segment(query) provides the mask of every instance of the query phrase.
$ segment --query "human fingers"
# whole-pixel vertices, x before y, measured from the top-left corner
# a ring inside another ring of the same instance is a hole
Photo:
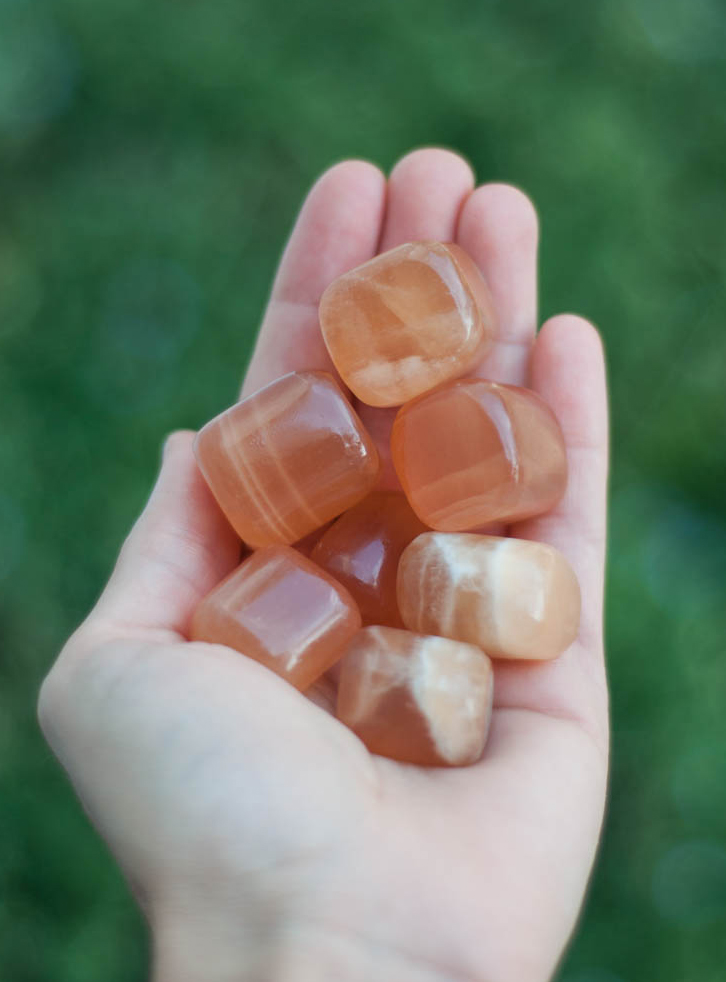
[[[607,695],[602,629],[604,572],[606,537],[606,503],[608,460],[608,423],[606,382],[602,343],[596,329],[584,319],[571,315],[560,315],[549,320],[540,331],[532,355],[530,384],[552,408],[562,427],[567,449],[569,474],[566,492],[559,504],[547,514],[512,525],[509,534],[525,539],[546,542],[562,552],[574,568],[580,585],[582,600],[580,628],[576,642],[558,660],[540,665],[498,664],[495,687],[497,706],[532,709],[577,720],[607,745]]]
[[[375,253],[381,231],[385,202],[385,177],[374,165],[363,161],[349,160],[332,167],[319,178],[306,198],[282,257],[251,361],[243,384],[242,395],[247,395],[289,371],[315,369],[335,372],[323,341],[318,320],[318,304],[323,291],[334,278],[371,258]]]
[[[474,176],[470,165],[460,156],[448,150],[433,147],[414,150],[399,160],[390,173],[386,211],[378,250],[382,252],[409,241],[422,240],[451,241],[455,234],[458,215],[474,185]]]
[[[480,186],[467,199],[459,217],[456,241],[471,256],[482,272],[492,294],[497,318],[496,335],[493,343],[473,374],[500,382],[524,385],[527,373],[527,363],[535,335],[537,318],[537,271],[538,221],[534,206],[528,197],[517,188],[504,184],[493,183]]]
[[[552,408],[562,427],[567,450],[568,480],[565,495],[555,508],[546,514],[511,526],[511,535],[552,544],[565,554],[577,571],[583,597],[583,612],[580,637],[590,648],[601,635],[606,534],[606,508],[608,461],[608,409],[603,345],[597,331],[587,320],[566,314],[551,318],[543,327],[534,350],[531,367],[531,386]]]
[[[192,450],[193,432],[179,431],[171,435],[165,443],[161,471],[147,504],[123,546],[111,578],[87,622],[87,626],[120,635],[157,635],[162,639],[184,636],[191,613],[202,596],[215,586],[240,560],[240,542],[220,510],[198,468]]]
[[[474,176],[468,163],[455,153],[439,148],[424,148],[409,153],[394,166],[389,179],[386,212],[378,251],[385,251],[406,242],[418,240],[451,241],[455,238],[458,215],[474,185]],[[372,408],[359,403],[358,411],[366,427],[376,440],[380,452],[382,468],[382,481],[386,486],[399,487],[390,456],[390,434],[396,410]]]

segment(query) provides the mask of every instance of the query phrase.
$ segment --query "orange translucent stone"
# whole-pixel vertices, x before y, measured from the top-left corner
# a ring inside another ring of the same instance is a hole
[[[341,661],[337,708],[337,717],[354,731],[373,753],[424,766],[470,764],[479,759],[483,751],[490,723],[493,693],[493,676],[491,662],[483,652],[472,645],[437,637],[427,637],[391,628],[374,626],[362,629],[354,638]]]
[[[303,691],[336,662],[361,624],[359,611],[349,593],[330,576],[293,548],[286,546],[272,546],[257,550],[200,602],[193,616],[190,633],[192,640],[221,644],[235,649],[266,666]]]
[[[512,538],[438,532],[422,534],[407,547],[401,558],[398,570],[398,603],[406,628],[423,633],[439,635],[479,645],[492,657],[542,660],[556,658],[574,641],[578,633],[580,612],[580,590],[575,574],[564,556],[550,545]]]
[[[403,494],[392,491],[376,491],[339,518],[324,534],[311,553],[311,559],[325,569],[347,588],[357,603],[364,623],[403,627],[396,600],[396,577],[399,558],[406,546],[418,535],[427,530],[414,513]]]
[[[496,521],[513,521],[539,514],[552,508],[564,493],[567,477],[566,451],[562,432],[552,411],[537,394],[522,388],[469,378],[448,383],[400,408],[394,422],[391,439],[392,458],[398,477],[415,512],[429,527],[443,531],[465,531]]]
[[[375,445],[331,375],[321,372],[304,372],[285,375],[210,421],[197,433],[195,452],[200,469],[227,518],[243,540],[253,547],[295,542],[346,510],[366,495],[376,483],[380,464]]]
[[[495,318],[492,299],[484,279],[473,261],[458,245],[433,242],[414,242],[391,249],[333,281],[322,296],[319,314],[323,337],[336,369],[354,394],[370,406],[396,406],[468,370],[484,351],[494,332]]]
[[[311,557],[312,551],[325,533],[331,526],[334,522],[327,522],[326,524],[315,530],[303,538],[294,543],[294,548],[307,557]]]

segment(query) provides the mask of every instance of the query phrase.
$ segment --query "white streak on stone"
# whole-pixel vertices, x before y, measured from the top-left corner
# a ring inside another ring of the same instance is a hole
[[[484,654],[473,646],[437,637],[426,637],[418,640],[416,657],[412,664],[411,691],[428,727],[431,738],[440,756],[448,763],[455,764],[477,758],[482,753],[486,732],[482,724],[483,707],[481,686],[473,687],[476,683],[467,669],[474,659],[485,658]]]

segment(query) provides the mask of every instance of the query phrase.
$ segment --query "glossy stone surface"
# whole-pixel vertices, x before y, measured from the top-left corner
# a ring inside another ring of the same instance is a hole
[[[341,377],[357,397],[370,406],[397,406],[445,381],[463,374],[481,357],[495,330],[495,314],[488,287],[471,258],[458,245],[416,241],[390,250],[336,279],[326,290],[320,302],[320,324],[327,349]]]
[[[426,766],[470,764],[479,759],[483,751],[490,723],[493,693],[493,676],[491,662],[481,650],[471,645],[436,637],[426,637],[387,627],[366,627],[356,635],[341,662],[337,709],[338,718],[356,733],[371,752],[403,761]]]
[[[306,689],[340,657],[361,623],[357,607],[347,591],[331,577],[290,546],[272,546],[256,551],[203,599],[193,615],[190,636],[194,640],[226,645],[263,664],[301,690]]]
[[[546,660],[557,657],[574,641],[578,633],[580,613],[580,588],[574,572],[563,555],[550,545],[522,540],[462,533],[426,533],[414,540],[403,553],[399,566],[397,587],[399,607],[406,626],[413,631],[438,635],[478,645],[494,658]]]
[[[562,432],[552,410],[535,394],[525,389],[477,379],[463,379],[448,383],[402,407],[395,418],[391,439],[392,460],[403,488],[416,514],[431,528],[443,531],[461,531],[474,529],[494,521],[514,521],[542,513],[553,507],[564,493],[567,477],[566,451]]]
[[[376,491],[339,518],[321,538],[311,553],[311,559],[325,569],[349,590],[359,607],[364,624],[373,624],[403,627],[396,600],[396,581],[398,562],[402,552],[414,538],[427,530],[414,513],[402,492]]]
[[[331,375],[321,372],[304,372],[285,375],[208,422],[196,436],[195,452],[200,469],[224,513],[241,538],[252,547],[295,542],[338,515],[364,497],[376,483],[380,463],[374,443]]]

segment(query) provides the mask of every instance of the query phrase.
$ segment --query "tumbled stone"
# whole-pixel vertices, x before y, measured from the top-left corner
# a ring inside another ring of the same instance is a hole
[[[304,372],[285,375],[211,420],[199,432],[194,445],[198,464],[222,510],[242,539],[252,547],[297,541],[354,505],[372,489],[378,477],[379,463],[376,447],[332,376],[323,372]]]
[[[405,550],[399,563],[397,592],[400,611],[407,628],[421,633],[438,635],[478,645],[494,658],[547,660],[557,657],[574,641],[578,633],[580,612],[580,590],[575,574],[564,556],[551,545],[523,540],[462,533],[425,533],[416,538]]]
[[[373,626],[363,628],[354,638],[340,663],[337,715],[365,744],[371,752],[398,760],[425,766],[471,764],[481,757],[489,728],[493,695],[493,676],[491,662],[481,650],[471,645],[436,637],[427,637],[392,628]]]
[[[203,599],[193,615],[190,632],[192,640],[226,645],[263,664],[299,689],[304,690],[336,662],[361,624],[359,611],[349,593],[330,576],[294,549],[287,546],[270,546],[256,551]]]
[[[550,510],[563,495],[568,475],[564,438],[554,414],[539,396],[523,388],[470,378],[450,382],[402,407],[397,414],[391,436],[392,460],[402,486],[417,516],[431,528],[442,531],[472,530],[494,521],[516,521]]]
[[[315,547],[322,537],[333,523],[333,520],[318,528],[301,539],[293,543],[295,549],[307,557],[311,557],[312,552]]]
[[[370,406],[392,406],[401,404],[445,381],[463,374],[482,356],[495,330],[495,314],[489,289],[472,259],[457,244],[432,242],[414,242],[391,249],[336,279],[322,295],[319,314],[323,338],[339,375],[357,397]]]
[[[393,491],[375,491],[343,515],[325,532],[311,553],[311,559],[325,569],[347,588],[357,603],[364,623],[403,627],[396,600],[396,577],[399,558],[405,547],[427,528],[416,516],[402,493]]]

